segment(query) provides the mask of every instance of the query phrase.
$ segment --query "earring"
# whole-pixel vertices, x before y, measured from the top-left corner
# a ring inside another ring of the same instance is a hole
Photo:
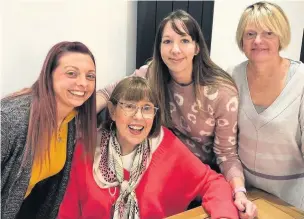
[[[110,132],[114,131],[112,130],[113,124],[115,122],[112,121],[110,125]]]

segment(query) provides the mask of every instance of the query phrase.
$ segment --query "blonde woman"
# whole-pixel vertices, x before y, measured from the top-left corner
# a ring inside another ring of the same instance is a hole
[[[301,62],[281,57],[279,52],[288,46],[290,39],[290,26],[286,15],[277,4],[265,2],[258,2],[247,7],[242,15],[237,29],[236,38],[239,48],[246,56],[248,60],[234,67],[231,71],[239,90],[240,98],[240,110],[238,122],[239,130],[238,140],[239,146],[239,155],[244,167],[246,182],[251,185],[273,194],[304,211],[304,66]]]

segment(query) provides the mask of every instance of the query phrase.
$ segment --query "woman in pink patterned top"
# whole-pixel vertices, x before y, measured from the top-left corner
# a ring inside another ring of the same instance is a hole
[[[238,94],[237,89],[231,77],[210,60],[205,41],[199,25],[192,16],[181,10],[177,10],[161,21],[155,38],[153,59],[149,64],[135,71],[133,75],[142,76],[148,78],[152,88],[156,90],[161,104],[162,123],[173,131],[201,161],[213,167],[218,165],[221,171],[234,190],[235,203],[240,212],[241,218],[254,218],[257,212],[255,205],[246,198],[246,191],[244,185],[244,180],[243,169],[237,153],[237,138]],[[115,83],[97,92],[97,110],[99,111],[105,107],[110,95],[117,83]]]

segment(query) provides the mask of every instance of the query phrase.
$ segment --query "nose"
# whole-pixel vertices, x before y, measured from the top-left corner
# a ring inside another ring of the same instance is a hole
[[[178,44],[176,43],[173,44],[172,52],[175,53],[180,53],[180,48]]]
[[[88,83],[86,77],[86,75],[85,74],[81,74],[77,77],[76,82],[76,83],[79,87],[80,86],[86,87]]]
[[[255,38],[254,42],[257,44],[261,43],[262,39],[260,34],[257,34]]]
[[[143,118],[142,112],[140,107],[138,107],[135,112],[135,113],[133,117],[137,119],[139,119]]]

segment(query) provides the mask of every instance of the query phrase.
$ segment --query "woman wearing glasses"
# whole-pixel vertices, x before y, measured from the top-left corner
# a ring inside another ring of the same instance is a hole
[[[236,37],[239,48],[249,59],[232,69],[232,74],[238,87],[240,95],[239,132],[239,155],[244,167],[246,180],[250,185],[262,189],[279,197],[285,201],[299,208],[304,210],[304,67],[303,63],[281,57],[279,53],[282,49],[286,48],[290,41],[290,27],[287,17],[279,6],[273,3],[259,2],[246,8],[239,22]]]
[[[237,153],[237,138],[238,92],[232,78],[215,64],[212,61],[209,56],[207,47],[199,25],[194,18],[184,11],[178,10],[168,15],[160,24],[155,38],[153,59],[149,65],[142,67],[133,74],[146,77],[158,96],[161,104],[160,108],[162,125],[169,127],[188,148],[194,154],[204,163],[209,165],[214,169],[218,169],[218,167],[232,187],[236,205],[240,211],[246,213],[241,215],[245,218],[252,218],[255,214],[256,208],[254,204],[247,199],[242,166]],[[97,112],[106,106],[107,101],[116,84],[115,83],[97,92]]]
[[[137,219],[141,218],[148,219],[161,219],[184,211],[192,199],[197,196],[203,197],[203,205],[213,218],[238,218],[238,213],[232,199],[230,186],[225,180],[222,175],[218,174],[205,165],[187,149],[175,135],[160,125],[160,115],[158,111],[159,101],[145,79],[141,77],[130,77],[121,81],[115,88],[108,102],[108,119],[104,125],[98,132],[97,145],[93,161],[83,155],[83,145],[79,142],[74,156],[69,184],[59,212],[59,219],[92,218],[96,219],[121,218]]]

